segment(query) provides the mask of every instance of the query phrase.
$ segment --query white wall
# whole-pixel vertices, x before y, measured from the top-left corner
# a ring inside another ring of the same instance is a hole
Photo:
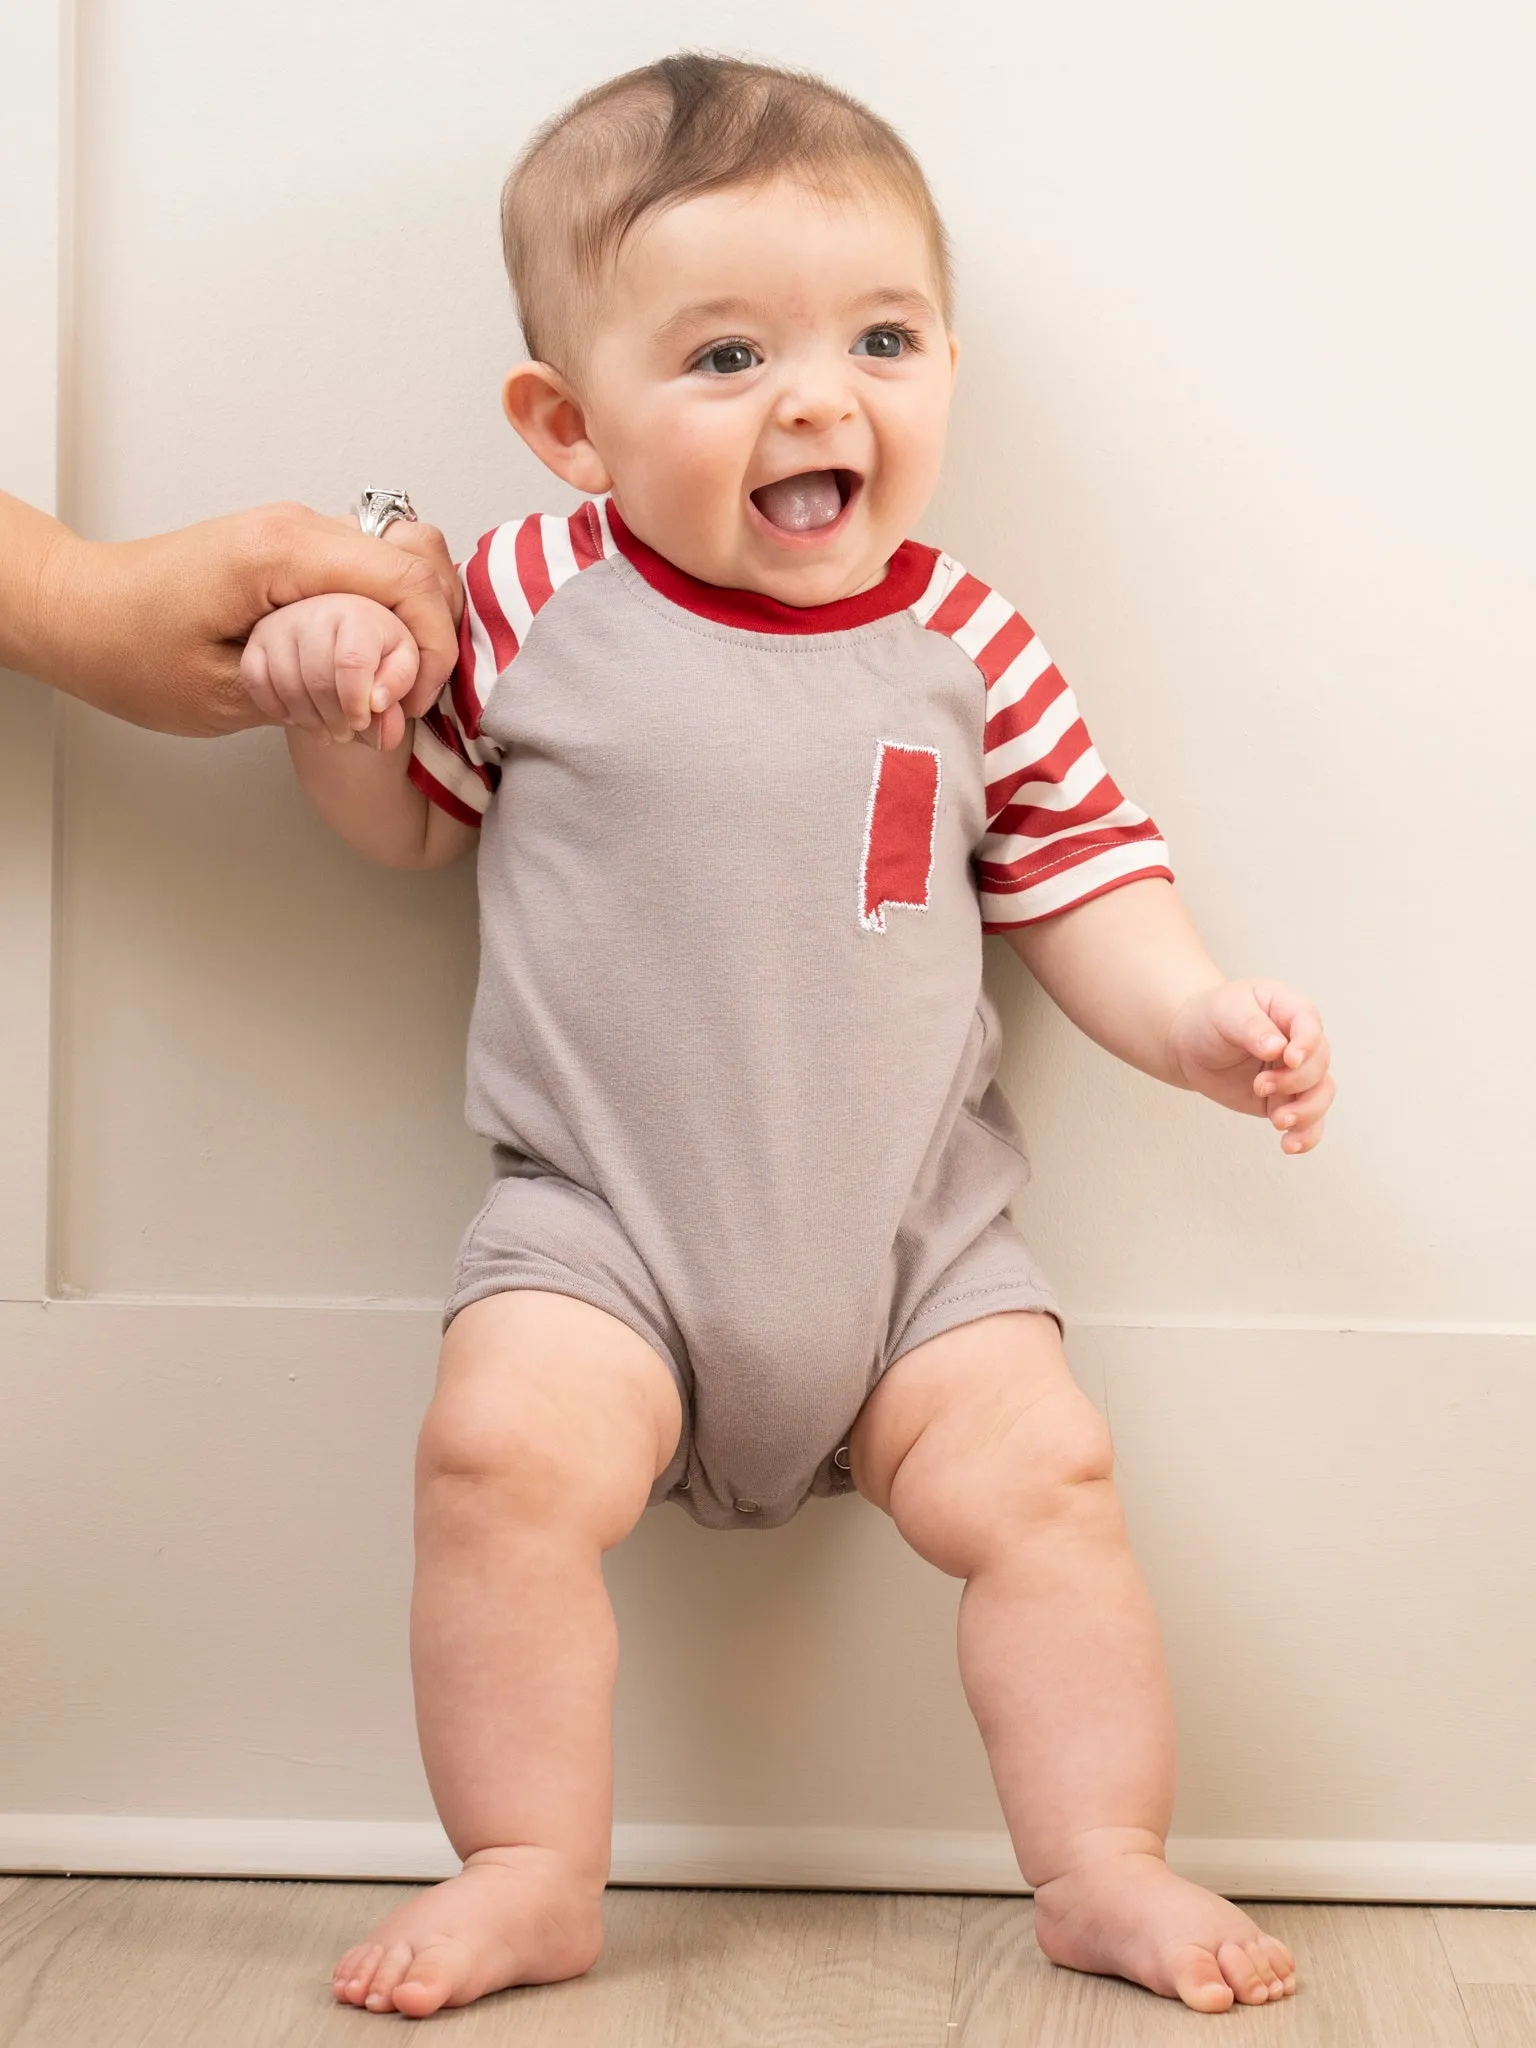
[[[999,950],[1013,1089],[1037,1162],[1021,1215],[1069,1304],[1074,1369],[1113,1422],[1131,1528],[1164,1615],[1184,1737],[1178,1838],[1536,1843],[1525,1699],[1536,1676],[1526,1456],[1536,1410],[1531,1168],[1536,1132],[1522,1026],[1536,1008],[1531,927],[1536,293],[1524,254],[1536,166],[1525,98],[1536,34],[1515,0],[1201,5],[849,5],[599,1],[581,16],[472,0],[222,11],[171,0],[95,0],[80,20],[66,509],[89,534],[127,536],[282,494],[341,511],[364,484],[403,483],[461,552],[496,518],[567,502],[500,419],[498,379],[518,348],[496,241],[499,178],[532,124],[594,79],[689,43],[812,65],[895,119],[923,158],[956,238],[964,361],[947,474],[921,531],[1007,591],[1052,646],[1118,779],[1165,827],[1183,889],[1220,961],[1294,980],[1319,1000],[1335,1043],[1341,1099],[1318,1155],[1285,1160],[1262,1128],[1154,1086],[1071,1033]],[[391,877],[334,845],[296,799],[276,734],[205,746],[146,736],[70,706],[55,748],[60,810],[51,1022],[55,1077],[52,1277],[0,1311],[19,1447],[2,1621],[22,1648],[0,1761],[0,1810],[411,1822],[430,1813],[411,1742],[403,1641],[410,1436],[430,1382],[437,1296],[486,1169],[460,1118],[462,1040],[475,965],[471,873]],[[911,1561],[874,1511],[845,1500],[732,1543],[659,1510],[612,1565],[627,1651],[620,1718],[620,1812],[626,1822],[952,1831],[994,1829],[997,1812],[951,1665],[954,1588]],[[35,949],[41,811],[8,878]],[[36,702],[18,691],[11,714],[40,758]],[[28,979],[29,1058],[47,989]]]

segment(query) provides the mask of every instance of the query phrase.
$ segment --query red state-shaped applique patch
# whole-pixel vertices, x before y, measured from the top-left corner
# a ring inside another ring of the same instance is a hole
[[[862,862],[860,924],[866,929],[884,933],[886,908],[927,909],[932,868],[940,782],[940,757],[936,748],[881,739],[878,745],[869,801]]]

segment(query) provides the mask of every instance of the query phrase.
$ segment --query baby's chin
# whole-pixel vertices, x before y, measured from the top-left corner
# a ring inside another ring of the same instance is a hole
[[[800,570],[792,574],[769,575],[756,582],[740,585],[796,607],[812,607],[836,602],[862,593],[880,584],[886,573],[888,555],[877,560],[859,565],[846,573],[833,574],[827,565],[816,573]]]
[[[728,562],[702,579],[749,591],[801,608],[837,602],[872,588],[883,580],[889,559],[898,543],[847,534],[825,547],[783,547],[756,532],[744,531]]]

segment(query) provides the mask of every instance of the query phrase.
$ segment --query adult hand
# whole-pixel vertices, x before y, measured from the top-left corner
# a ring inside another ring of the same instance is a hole
[[[415,527],[409,550],[361,534],[352,520],[326,517],[298,504],[271,504],[144,540],[109,544],[89,542],[0,492],[0,665],[17,667],[133,723],[186,736],[216,736],[270,721],[240,685],[239,666],[244,641],[257,620],[281,605],[333,591],[368,596],[395,612],[421,652],[417,678],[399,711],[413,717],[435,700],[457,656],[453,614],[447,593],[456,583],[450,556],[436,529]],[[404,727],[398,712],[383,740],[393,745]]]

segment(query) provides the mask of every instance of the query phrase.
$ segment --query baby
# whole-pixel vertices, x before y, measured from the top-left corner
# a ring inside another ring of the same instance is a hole
[[[687,55],[628,74],[591,92],[534,138],[504,189],[505,248],[530,353],[503,388],[510,423],[582,505],[497,526],[464,564],[458,669],[397,752],[344,743],[410,688],[415,650],[391,613],[363,599],[316,598],[272,614],[250,638],[243,674],[264,711],[287,718],[296,773],[324,817],[355,847],[395,867],[436,867],[477,846],[483,954],[469,1050],[469,1119],[494,1145],[495,1183],[463,1242],[419,1451],[412,1651],[423,1761],[462,1874],[394,1909],[335,1970],[338,2000],[411,2016],[587,1971],[599,1953],[610,1844],[615,1627],[599,1563],[651,1504],[671,1499],[709,1528],[776,1527],[809,1497],[857,1489],[938,1569],[962,1579],[958,1658],[1048,1958],[1214,2012],[1293,1991],[1293,1956],[1240,1909],[1167,1868],[1176,1736],[1155,1616],[1114,1492],[1110,1432],[1067,1369],[1056,1299],[1005,1211],[1027,1174],[1019,1128],[996,1082],[1000,1027],[982,985],[983,932],[1002,933],[1060,1007],[1097,1042],[1145,1072],[1271,1122],[1289,1154],[1313,1148],[1334,1091],[1318,1013],[1283,984],[1221,976],[1179,903],[1158,829],[1106,774],[1062,676],[1007,599],[912,533],[939,475],[956,358],[945,235],[916,161],[882,120],[812,77]]]

